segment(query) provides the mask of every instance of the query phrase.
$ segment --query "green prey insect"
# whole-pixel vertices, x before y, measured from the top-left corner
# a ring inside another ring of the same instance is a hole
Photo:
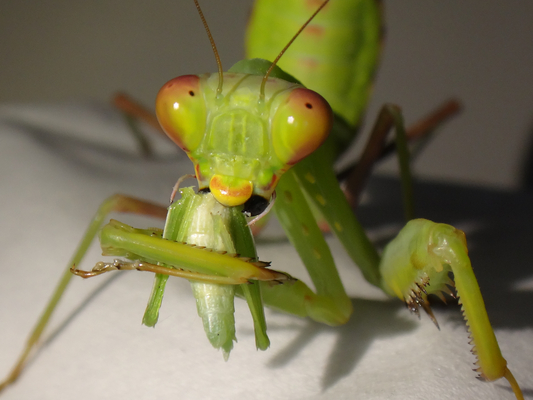
[[[477,356],[480,376],[487,381],[505,377],[510,383],[518,399],[523,398],[519,387],[503,359],[486,313],[478,286],[470,265],[464,234],[451,226],[420,219],[410,221],[386,248],[380,258],[357,221],[336,182],[331,168],[317,168],[312,153],[324,142],[333,122],[333,114],[325,100],[270,63],[258,60],[238,64],[224,74],[219,63],[219,74],[189,75],[172,79],[160,90],[156,105],[158,119],[169,137],[185,151],[194,163],[200,193],[188,188],[180,190],[182,197],[171,205],[166,216],[165,229],[137,229],[113,220],[99,230],[109,211],[128,212],[161,217],[167,210],[147,202],[122,195],[114,196],[103,203],[89,227],[56,292],[10,376],[0,386],[1,390],[17,379],[70,278],[70,272],[86,277],[96,276],[109,271],[134,269],[156,273],[156,278],[143,321],[148,327],[156,324],[168,275],[190,279],[207,335],[214,348],[220,348],[227,359],[235,339],[232,298],[236,294],[246,299],[253,318],[257,349],[265,350],[269,346],[263,304],[333,326],[345,323],[353,310],[338,275],[331,254],[305,198],[322,214],[362,270],[367,280],[390,295],[399,297],[416,313],[421,306],[433,318],[427,299],[428,294],[450,293],[448,273],[452,271]],[[315,287],[316,293],[301,281],[268,268],[268,263],[259,261],[245,215],[252,216],[263,213],[277,190],[275,210],[306,266]],[[91,241],[98,233],[104,255],[128,259],[98,263],[92,271],[82,271],[77,268]],[[402,137],[401,116],[394,107],[390,111]],[[328,149],[327,141],[320,149]]]

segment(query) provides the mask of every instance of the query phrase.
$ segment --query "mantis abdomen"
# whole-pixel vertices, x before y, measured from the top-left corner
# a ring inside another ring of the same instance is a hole
[[[279,61],[279,67],[296,77],[307,87],[323,95],[330,104],[333,110],[344,118],[350,125],[357,125],[366,106],[380,50],[381,20],[379,1],[373,0],[331,1],[301,34]],[[246,58],[261,58],[273,60],[322,1],[266,0],[257,0],[249,24],[246,42]]]

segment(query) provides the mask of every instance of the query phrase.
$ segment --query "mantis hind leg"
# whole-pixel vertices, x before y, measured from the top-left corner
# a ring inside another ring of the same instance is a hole
[[[32,331],[20,356],[10,373],[0,384],[0,392],[18,379],[30,356],[38,344],[43,332],[68,285],[72,276],[71,269],[79,264],[86,253],[90,245],[100,228],[107,215],[112,212],[140,214],[164,219],[166,215],[167,211],[165,207],[149,202],[124,195],[117,194],[110,197],[103,202],[94,216],[74,254],[69,262],[40,318]]]
[[[357,165],[346,180],[346,191],[350,204],[353,206],[357,204],[362,190],[375,162],[383,151],[385,147],[388,134],[393,127],[396,131],[395,144],[398,156],[404,204],[404,212],[406,220],[414,219],[414,210],[412,186],[412,180],[409,165],[409,151],[407,145],[407,135],[401,110],[399,107],[393,104],[386,104],[381,109],[361,157]]]
[[[454,99],[450,99],[442,104],[427,115],[405,130],[400,108],[392,104],[387,104],[382,107],[370,135],[362,155],[357,163],[350,166],[341,172],[338,177],[344,184],[344,191],[349,202],[353,208],[357,206],[361,194],[365,186],[366,181],[376,161],[388,156],[397,151],[400,164],[400,172],[404,193],[405,215],[411,220],[413,211],[412,200],[408,199],[409,193],[409,176],[407,172],[407,165],[409,157],[406,144],[415,143],[417,153],[428,140],[432,132],[460,111],[461,107],[458,101]],[[397,131],[396,140],[387,142],[388,133],[393,127]]]

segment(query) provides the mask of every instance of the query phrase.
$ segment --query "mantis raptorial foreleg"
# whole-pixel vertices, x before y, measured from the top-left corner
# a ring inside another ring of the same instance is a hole
[[[278,190],[280,198],[274,207],[278,217],[287,230],[289,238],[308,267],[314,264],[318,270],[323,260],[322,255],[315,260],[311,255],[317,251],[311,247],[321,240],[321,236],[311,230],[310,225],[314,218],[310,212],[306,215],[301,214],[309,207],[308,202],[312,204],[326,220],[330,228],[337,236],[352,259],[359,267],[368,282],[379,287],[379,256],[375,248],[369,240],[363,228],[355,217],[351,208],[338,184],[328,156],[332,152],[333,142],[329,141],[316,152],[289,171],[279,185]],[[381,153],[389,130],[394,126],[396,133],[396,146],[398,150],[404,197],[406,219],[413,217],[412,194],[412,186],[408,160],[409,156],[406,141],[406,137],[402,114],[399,108],[393,105],[385,105],[382,110],[370,137],[365,155],[354,171],[360,182],[366,179],[372,164],[371,160]],[[313,282],[319,286],[323,280],[319,277]],[[331,260],[332,269],[336,270]],[[314,238],[311,243],[309,237]]]
[[[449,225],[435,223],[421,218],[410,221],[400,232],[395,239],[388,244],[383,253],[380,268],[382,279],[381,287],[384,291],[405,301],[410,310],[417,313],[420,306],[425,309],[436,324],[436,321],[431,312],[427,298],[427,294],[435,294],[442,298],[442,292],[450,293],[449,286],[453,285],[448,273],[453,273],[457,294],[471,339],[472,352],[477,358],[477,371],[481,379],[491,381],[504,377],[508,380],[517,399],[523,399],[522,392],[502,355],[487,314],[481,292],[471,266],[464,232]]]

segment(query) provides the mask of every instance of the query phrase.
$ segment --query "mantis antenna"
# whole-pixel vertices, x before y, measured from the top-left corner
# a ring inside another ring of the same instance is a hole
[[[213,50],[218,68],[219,81],[217,89],[217,98],[221,94],[223,85],[223,70],[220,58],[212,35],[203,13],[199,4],[198,0],[194,0],[194,2],[205,29]]]
[[[301,33],[314,18],[326,5],[330,0],[325,0],[311,16],[301,27],[297,32],[287,44],[281,51],[274,61],[273,61],[263,78],[260,89],[260,101],[264,100],[264,90],[267,80],[273,69],[276,65],[279,60],[294,41]]]

